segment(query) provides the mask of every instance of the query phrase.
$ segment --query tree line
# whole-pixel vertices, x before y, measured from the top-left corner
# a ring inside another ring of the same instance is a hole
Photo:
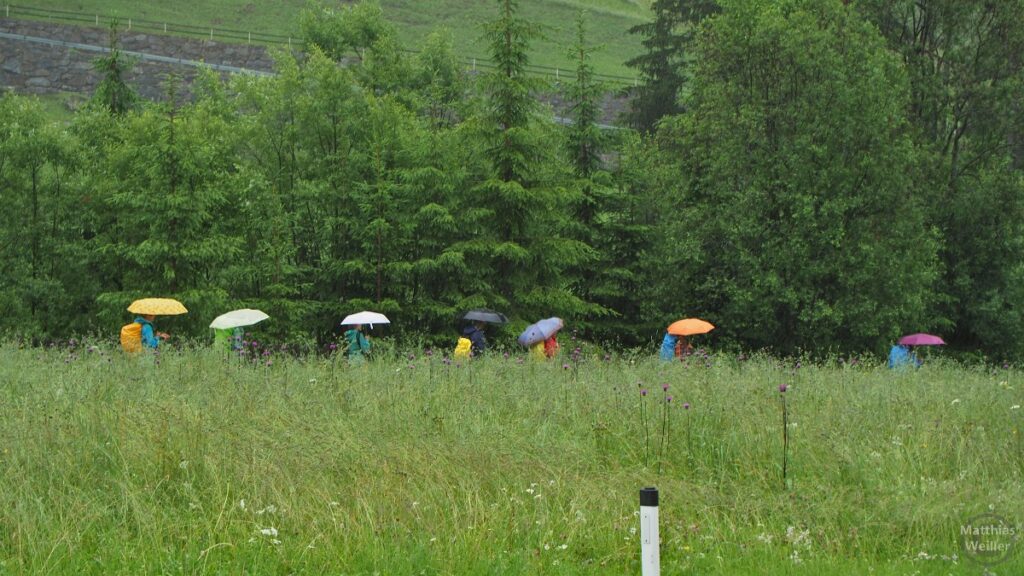
[[[52,123],[37,100],[6,93],[0,100],[0,330],[43,340],[92,331],[115,333],[132,298],[168,294],[186,302],[192,314],[173,323],[177,331],[201,336],[208,320],[231,307],[260,307],[276,320],[264,329],[269,338],[306,342],[327,339],[343,314],[369,308],[394,316],[396,333],[449,342],[456,313],[470,307],[497,308],[522,321],[561,315],[588,338],[628,345],[651,343],[670,320],[693,315],[715,322],[717,343],[785,352],[880,351],[902,332],[934,330],[962,348],[1013,359],[1024,351],[1024,180],[1023,1],[943,0],[655,0],[652,22],[635,28],[645,51],[630,63],[644,79],[632,101],[628,130],[603,131],[598,125],[603,87],[596,80],[583,14],[565,51],[575,61],[575,76],[554,87],[526,74],[530,42],[546,31],[518,13],[515,0],[495,0],[495,18],[483,27],[495,69],[472,75],[458,62],[449,33],[436,31],[415,56],[403,51],[378,4],[312,5],[301,16],[308,45],[302,54],[279,52],[274,77],[199,75],[187,100],[173,77],[161,102],[140,102],[123,79],[131,63],[115,50],[95,64],[104,80],[90,102],[66,124]],[[555,90],[569,105],[570,124],[558,124],[540,96]]]

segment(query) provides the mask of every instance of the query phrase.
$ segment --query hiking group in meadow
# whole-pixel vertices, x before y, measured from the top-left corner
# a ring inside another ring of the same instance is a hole
[[[185,306],[176,300],[168,298],[147,298],[134,301],[127,310],[136,315],[133,321],[121,328],[120,339],[122,349],[127,353],[137,353],[145,349],[157,349],[161,342],[169,339],[169,333],[156,331],[153,323],[157,316],[173,316],[187,313]],[[460,316],[459,320],[463,325],[452,354],[452,358],[464,360],[484,355],[489,347],[485,331],[489,325],[501,326],[509,322],[504,314],[487,309],[473,309]],[[372,330],[374,325],[390,324],[390,320],[382,313],[363,311],[345,317],[339,325],[346,329],[341,333],[343,354],[353,363],[360,362],[374,350],[365,327]],[[269,315],[259,310],[239,309],[218,316],[210,325],[214,333],[214,346],[227,351],[244,351],[246,328],[268,319]],[[659,359],[666,362],[681,359],[693,353],[693,347],[687,338],[711,332],[715,327],[709,322],[696,318],[686,318],[674,322],[667,327],[658,352]],[[517,339],[518,344],[526,348],[530,358],[541,361],[553,359],[560,349],[557,338],[564,325],[562,318],[550,317],[529,325]],[[892,346],[888,358],[888,367],[892,369],[916,368],[924,364],[912,347],[944,345],[944,341],[938,336],[918,333],[905,336]],[[339,348],[335,343],[331,350]]]

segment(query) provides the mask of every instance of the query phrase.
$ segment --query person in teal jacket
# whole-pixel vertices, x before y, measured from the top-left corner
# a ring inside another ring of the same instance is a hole
[[[891,369],[899,369],[907,367],[920,367],[922,363],[910,349],[908,345],[896,344],[891,348],[888,361],[888,367]]]
[[[346,354],[351,359],[361,359],[363,355],[369,353],[371,349],[371,344],[362,332],[362,325],[357,325],[344,333],[347,343]]]
[[[162,332],[156,332],[152,324],[155,317],[154,315],[143,315],[135,318],[134,322],[141,324],[141,339],[143,347],[155,349],[159,346],[161,340],[169,338],[169,334]]]
[[[672,361],[675,355],[678,336],[666,333],[662,342],[659,355],[662,361]]]

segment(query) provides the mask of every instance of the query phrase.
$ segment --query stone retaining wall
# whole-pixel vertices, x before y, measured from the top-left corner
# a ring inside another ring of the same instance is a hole
[[[93,69],[93,62],[101,53],[4,38],[0,38],[0,87],[8,87],[20,93],[41,94],[60,92],[92,93],[101,78]],[[121,49],[132,51],[268,72],[272,70],[273,62],[266,47],[258,45],[242,45],[179,37],[132,33],[126,30],[119,35]],[[0,32],[4,32],[105,47],[109,46],[109,31],[105,29],[24,21],[0,18]],[[162,81],[172,72],[181,77],[185,86],[191,83],[198,71],[195,67],[141,60],[137,61],[127,80],[142,97],[159,100],[163,95]]]

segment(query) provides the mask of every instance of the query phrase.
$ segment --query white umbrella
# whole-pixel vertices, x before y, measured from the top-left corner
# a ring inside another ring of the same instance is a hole
[[[239,309],[220,315],[210,324],[210,328],[217,329],[227,329],[248,326],[256,324],[268,318],[267,314],[259,310],[251,309]]]
[[[372,329],[373,324],[390,324],[390,320],[385,315],[370,311],[363,311],[361,312],[349,315],[342,320],[341,325],[359,325],[366,324],[371,326]]]

